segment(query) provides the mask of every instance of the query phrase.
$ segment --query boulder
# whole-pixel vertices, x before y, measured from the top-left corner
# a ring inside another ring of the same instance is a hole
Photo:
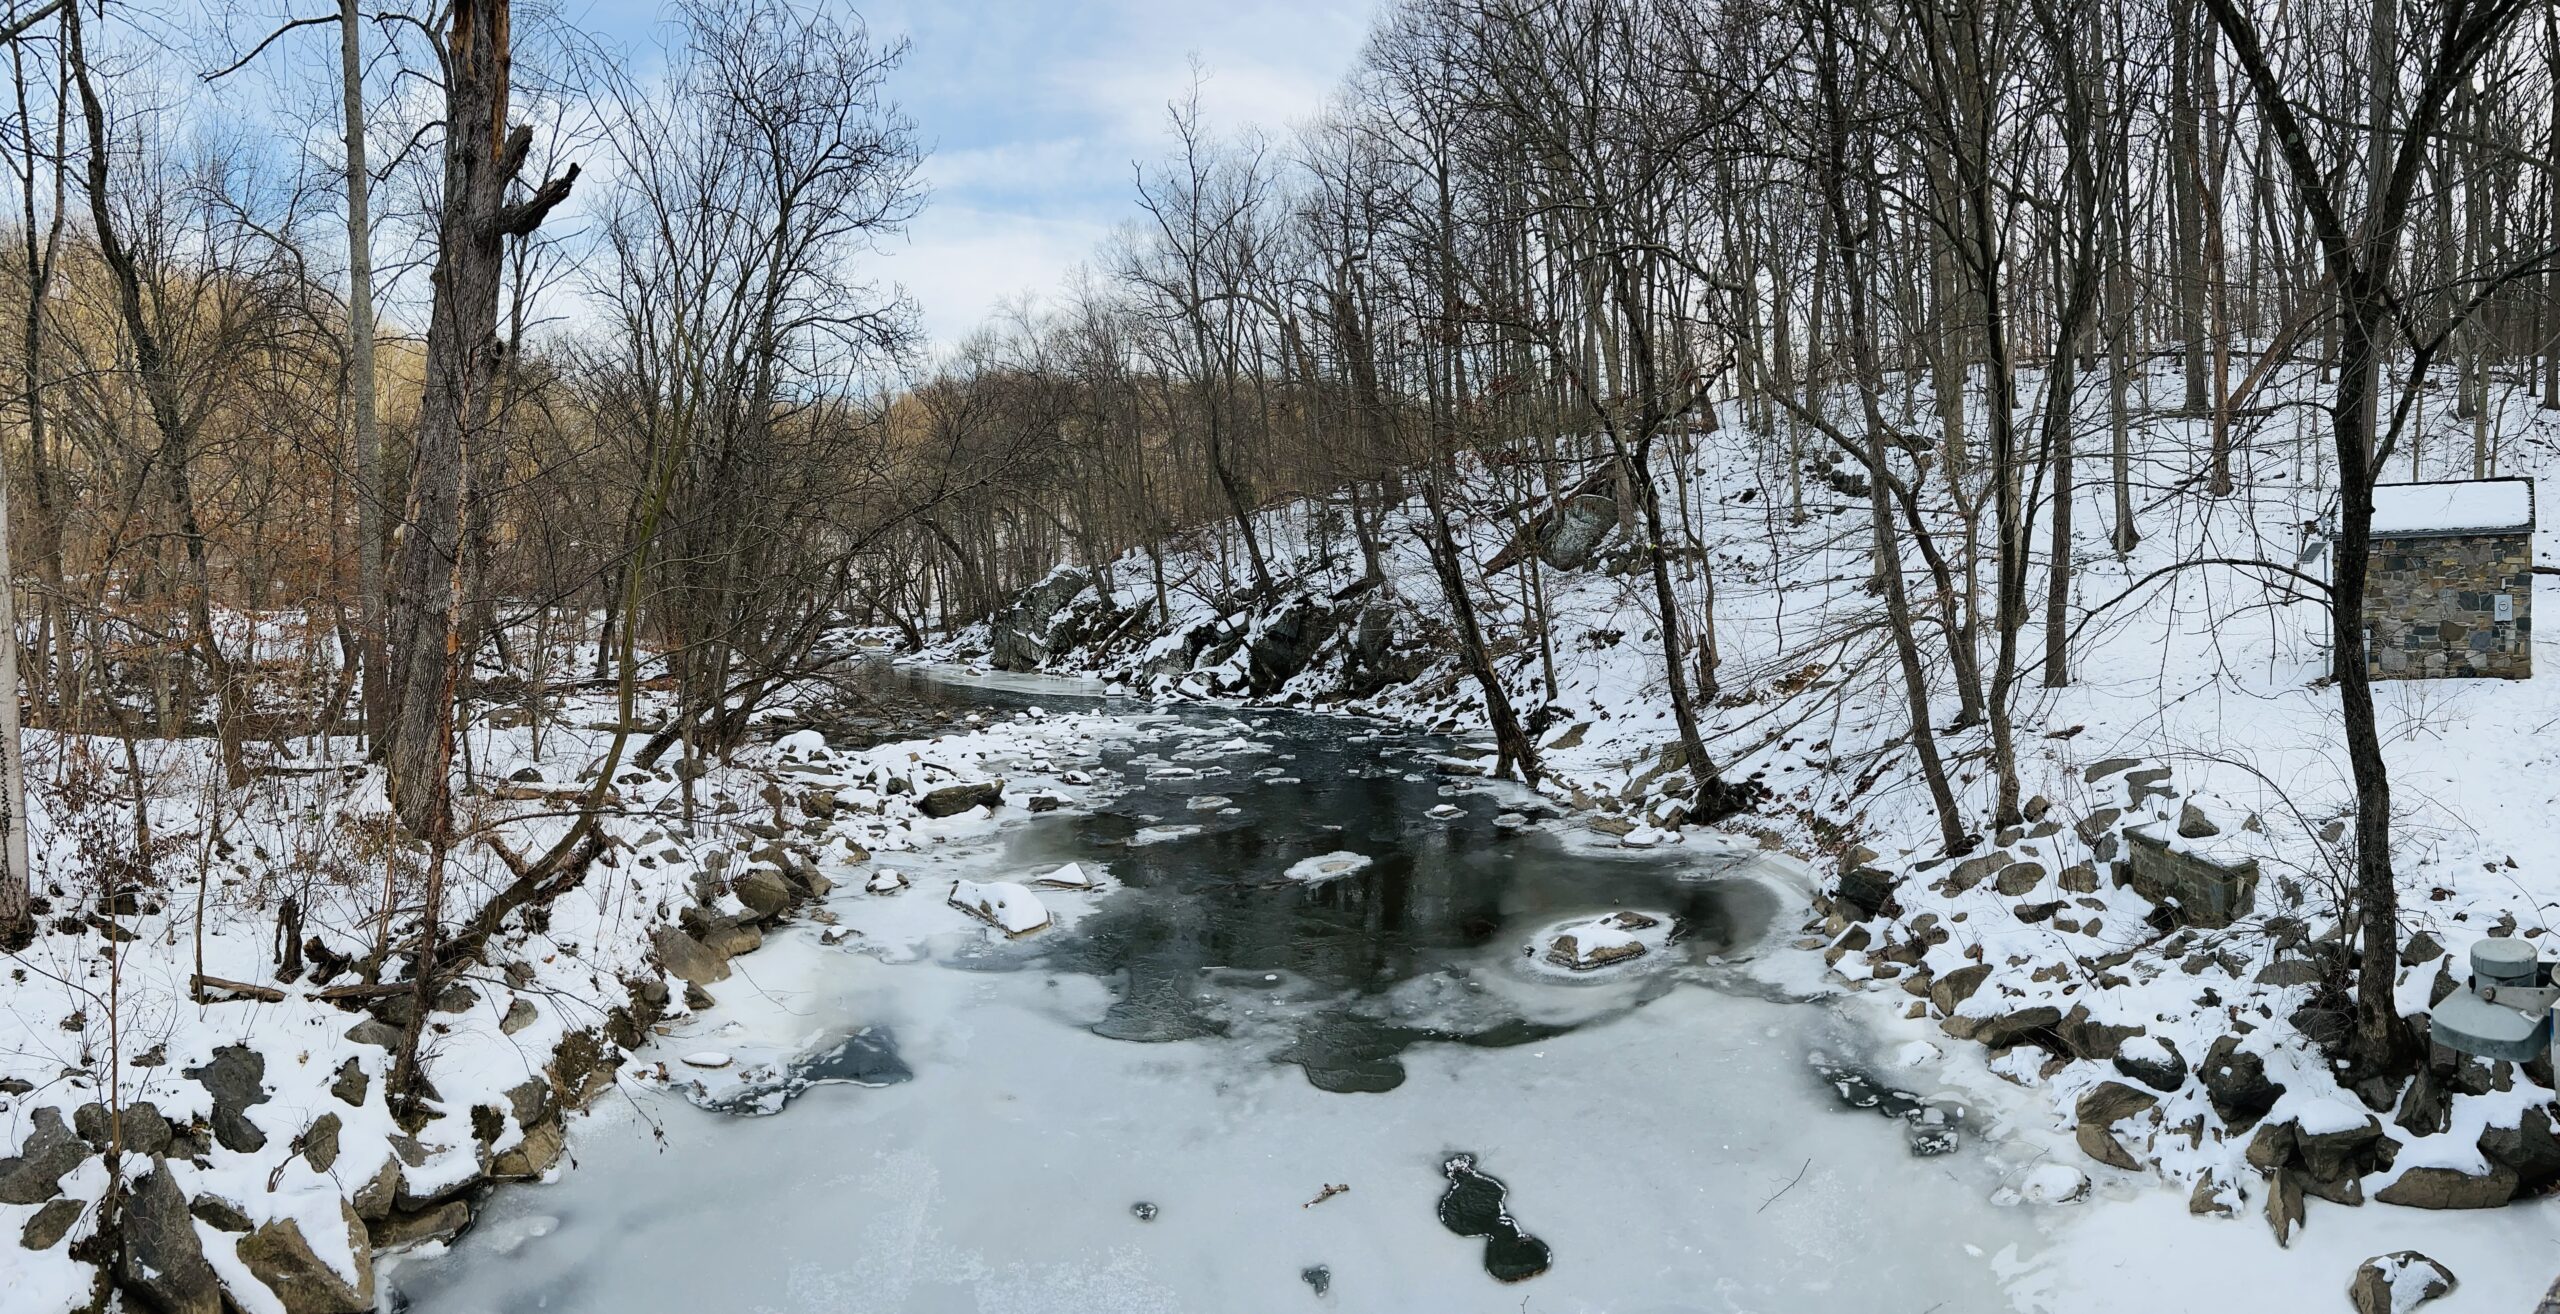
[[[2452,1168],[2420,1167],[2408,1169],[2396,1181],[2375,1193],[2375,1199],[2391,1204],[2430,1209],[2472,1209],[2501,1207],[2513,1198],[2519,1181],[2514,1171],[2500,1164],[2486,1174],[2471,1174]]]
[[[733,882],[732,892],[758,920],[772,920],[787,911],[793,901],[793,893],[780,872],[770,867],[759,867],[746,873]]]
[[[315,1119],[301,1136],[301,1153],[306,1162],[317,1172],[328,1173],[339,1155],[342,1121],[335,1112],[327,1112]]]
[[[472,1208],[468,1200],[454,1199],[426,1209],[392,1214],[373,1224],[370,1229],[373,1247],[378,1251],[399,1249],[428,1242],[449,1240],[468,1228],[473,1219]]]
[[[369,1232],[345,1201],[339,1203],[355,1270],[351,1280],[316,1255],[296,1220],[282,1218],[263,1225],[235,1244],[242,1265],[274,1294],[287,1314],[367,1314],[375,1308],[375,1287]]]
[[[2356,1314],[2408,1314],[2422,1305],[2451,1292],[2458,1284],[2454,1275],[2442,1263],[2411,1249],[2369,1258],[2359,1267],[2347,1294]]]
[[[2237,1216],[2241,1205],[2245,1203],[2245,1194],[2239,1182],[2228,1177],[2219,1170],[2209,1169],[2198,1176],[2191,1191],[2188,1206],[2191,1216],[2232,1218]]]
[[[727,979],[730,973],[727,958],[678,928],[662,926],[653,936],[653,943],[660,961],[669,974],[691,985],[706,985]]]
[[[77,1200],[58,1198],[47,1202],[29,1218],[22,1229],[20,1244],[28,1251],[43,1251],[60,1242],[86,1210],[86,1204]]]
[[[1319,648],[1334,632],[1340,618],[1308,596],[1300,595],[1264,623],[1255,633],[1248,647],[1248,675],[1250,691],[1259,696],[1269,696],[1311,664]]]
[[[329,1087],[333,1096],[351,1107],[362,1107],[367,1097],[369,1079],[358,1060],[351,1057],[342,1063]]]
[[[2115,1138],[2111,1127],[2119,1121],[2157,1107],[2157,1096],[2114,1081],[2102,1081],[2080,1097],[2075,1109],[2077,1128],[2075,1138],[2080,1148],[2093,1159],[2124,1170],[2140,1170],[2141,1162]]]
[[[2289,1246],[2292,1233],[2303,1224],[2305,1216],[2303,1192],[2298,1174],[2292,1168],[2280,1168],[2268,1177],[2264,1214],[2280,1247]]]
[[[31,1116],[34,1129],[17,1155],[0,1160],[0,1204],[39,1204],[58,1194],[59,1180],[88,1157],[88,1147],[63,1121],[58,1109],[48,1106],[36,1108]]]
[[[1952,1016],[1960,1004],[1970,997],[1989,976],[1991,969],[1988,964],[1974,964],[1939,975],[1929,987],[1930,997],[1941,1013]]]
[[[1616,500],[1603,494],[1587,493],[1568,498],[1548,520],[1540,535],[1539,552],[1546,565],[1558,570],[1578,570],[1584,568],[1618,524],[1619,514]]]
[[[2193,839],[2209,838],[2221,834],[2221,828],[2209,818],[2192,801],[2181,804],[2176,833],[2184,838]]]
[[[222,1314],[224,1300],[220,1278],[203,1254],[194,1221],[165,1161],[155,1161],[152,1171],[138,1180],[128,1197],[122,1222],[125,1243],[116,1258],[116,1280],[151,1308],[165,1314]]]
[[[753,921],[723,919],[710,922],[703,927],[699,936],[706,946],[726,957],[753,952],[762,946],[763,933]]]
[[[2026,894],[2042,882],[2046,871],[2040,863],[2023,861],[2010,864],[1999,871],[1994,881],[1996,891],[2003,896],[2014,897]]]
[[[394,1212],[403,1186],[400,1160],[387,1156],[374,1174],[357,1185],[350,1198],[359,1217],[370,1223],[379,1223]]]
[[[2333,1183],[2359,1177],[2372,1166],[2372,1152],[2383,1133],[2379,1120],[2368,1117],[2361,1124],[2337,1130],[2316,1133],[2296,1128],[2295,1139],[2298,1157],[2308,1176],[2320,1182]]]
[[[1969,1038],[1987,1047],[1995,1049],[2014,1046],[2035,1037],[2040,1032],[2049,1032],[2061,1022],[2062,1014],[2058,1008],[2049,1005],[2032,1007],[1997,1016],[1980,1019],[1971,1026]]]
[[[926,793],[918,801],[918,808],[927,817],[944,818],[981,806],[993,809],[1001,805],[1002,781],[988,781],[945,786]]]
[[[174,1138],[172,1127],[151,1101],[136,1101],[111,1114],[103,1103],[93,1102],[81,1106],[74,1112],[73,1125],[82,1140],[101,1153],[120,1137],[123,1154],[147,1158],[168,1153]]]
[[[2126,1041],[2144,1034],[2145,1028],[2139,1024],[2109,1024],[2092,1021],[2085,1005],[2077,1005],[2064,1017],[2056,1029],[2066,1048],[2076,1057],[2093,1060],[2114,1059]]]
[[[2547,1106],[2526,1109],[2517,1128],[2485,1128],[2476,1144],[2488,1161],[2516,1172],[2520,1190],[2532,1191],[2560,1177],[2560,1139],[2555,1139],[2553,1119]]]
[[[2111,1058],[2113,1065],[2119,1073],[2156,1091],[2174,1092],[2184,1085],[2190,1073],[2189,1066],[2172,1041],[2160,1037],[2138,1036],[2128,1038]]]
[[[2257,1123],[2283,1094],[2285,1088],[2266,1077],[2263,1059],[2240,1049],[2238,1036],[2225,1035],[2217,1039],[2208,1050],[2199,1074],[2215,1111],[2232,1130],[2243,1130]]]
[[[501,1020],[500,1028],[503,1035],[517,1034],[538,1020],[538,1012],[531,1002],[522,998],[512,1000]]]
[[[207,1193],[200,1194],[189,1203],[189,1211],[194,1217],[218,1231],[238,1235],[250,1233],[256,1225],[238,1204],[224,1197]]]
[[[184,1073],[205,1087],[214,1100],[211,1123],[217,1141],[225,1148],[246,1154],[263,1148],[267,1135],[244,1115],[246,1109],[271,1099],[263,1084],[265,1056],[243,1044],[232,1044],[215,1049],[212,1062]]]

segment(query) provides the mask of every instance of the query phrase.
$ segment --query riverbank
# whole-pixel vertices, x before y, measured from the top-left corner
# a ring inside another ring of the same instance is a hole
[[[120,798],[45,797],[37,820],[47,931],[14,956],[0,1024],[0,1222],[9,1308],[34,1313],[97,1306],[112,1288],[161,1310],[300,1314],[373,1309],[377,1252],[438,1243],[471,1227],[489,1186],[554,1176],[570,1147],[572,1114],[614,1091],[626,1054],[753,982],[744,959],[782,926],[829,918],[811,902],[882,855],[931,850],[1033,809],[1069,806],[1090,781],[1071,764],[1089,752],[1096,719],[1020,713],[933,738],[837,752],[814,730],[781,735],[726,762],[625,767],[613,783],[601,854],[571,882],[499,926],[469,972],[431,1001],[418,1052],[426,1098],[418,1111],[395,1111],[385,1089],[412,999],[362,985],[351,963],[381,931],[379,841],[388,821],[377,779],[322,757],[346,745],[286,744],[308,769],[268,774],[246,791],[222,791],[203,744],[147,745],[145,816],[160,835],[203,834],[194,854],[147,847]],[[562,706],[554,725],[475,727],[466,750],[475,783],[463,792],[464,831],[491,841],[463,847],[447,875],[446,922],[461,926],[514,882],[498,850],[530,855],[557,839],[611,733],[604,699]],[[278,915],[290,898],[299,970],[279,970]],[[99,746],[54,738],[37,751],[81,755]],[[395,933],[416,920],[406,907],[391,914]]]
[[[2537,1201],[2560,1177],[2551,1073],[2541,1065],[2454,1064],[2410,1089],[2341,1089],[2318,1042],[2341,1021],[2346,950],[2335,908],[2349,795],[2312,604],[2269,593],[2243,569],[2192,564],[2208,558],[2292,560],[2327,495],[2303,449],[2270,435],[2249,451],[2248,495],[2204,504],[2166,496],[2201,421],[2146,408],[2133,435],[2140,546],[2115,553],[2105,487],[2082,487],[2074,549],[2083,655],[2066,688],[2022,688],[2016,718],[2026,825],[1981,829],[1971,852],[1946,857],[1919,776],[1868,570],[1862,498],[1819,470],[1803,477],[1804,516],[1739,414],[1667,460],[1662,500],[1694,511],[1701,549],[1675,572],[1686,607],[1714,618],[1717,692],[1699,708],[1708,749],[1726,776],[1766,786],[1767,805],[1728,826],[1812,862],[1825,878],[1821,915],[1806,930],[1832,978],[1948,1043],[1971,1043],[2096,1179],[2149,1183],[2200,1218],[2245,1217],[2265,1252],[2331,1231],[2345,1247],[2374,1227],[2445,1237],[2507,1235],[2508,1221],[2452,1226],[2386,1207],[2382,1223],[2328,1221],[2369,1200],[2442,1209]],[[1256,598],[1238,586],[1242,552],[1212,529],[1187,548],[1061,573],[931,655],[1086,675],[1167,699],[1331,706],[1461,735],[1485,735],[1481,698],[1454,660],[1414,501],[1385,512],[1374,583],[1339,506],[1310,500],[1263,512],[1255,527],[1280,588]],[[2474,941],[2511,934],[2542,945],[2560,884],[2547,811],[2560,769],[2560,685],[2542,680],[2395,682],[2378,690],[2402,811],[2395,819],[2410,938],[2398,988],[2403,1013],[2420,1015],[2453,984]],[[1574,568],[1495,576],[1478,601],[1507,693],[1538,730],[1547,797],[1574,808],[1608,841],[1637,848],[1694,842],[1641,553],[1605,536]],[[2255,874],[2227,917],[2169,913],[2170,886],[2135,869],[2140,846],[2181,870]],[[2492,420],[2521,469],[2555,493],[2551,419],[2505,394]],[[1979,728],[1944,735],[1959,804],[1975,819],[1991,812],[1986,739]],[[1518,477],[1468,465],[1463,499],[1499,506]],[[2269,391],[2315,415],[2316,379],[2279,368]],[[1460,529],[1470,560],[1494,560],[1505,542],[1478,523]],[[2362,1257],[2315,1240],[2341,1291]],[[2441,455],[2468,452],[2450,430],[2410,444]],[[2547,1205],[2525,1213],[2557,1240]],[[1935,723],[1956,719],[1943,683]]]

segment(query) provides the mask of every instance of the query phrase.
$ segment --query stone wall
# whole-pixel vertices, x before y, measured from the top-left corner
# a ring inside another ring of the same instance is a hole
[[[2227,863],[2176,847],[2161,833],[2165,825],[2130,827],[2123,832],[2128,844],[2124,860],[2117,864],[2117,879],[2158,904],[2176,904],[2179,924],[2211,929],[2226,928],[2253,908],[2260,869],[2253,857]]]
[[[2402,679],[2472,677],[2527,678],[2531,675],[2531,532],[2375,537],[2370,544],[2366,607],[2369,673],[2375,678]],[[2510,600],[2511,619],[2497,619],[2496,605],[2501,596]]]

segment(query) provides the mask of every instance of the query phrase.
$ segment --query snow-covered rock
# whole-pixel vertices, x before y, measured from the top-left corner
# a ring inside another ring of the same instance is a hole
[[[1635,961],[1667,944],[1673,927],[1667,915],[1622,910],[1572,923],[1544,932],[1529,951],[1542,961],[1580,974]]]
[[[1048,911],[1036,896],[1024,886],[1008,882],[984,882],[961,880],[955,881],[948,899],[949,904],[986,922],[1010,937],[1018,937],[1038,931],[1051,924]]]

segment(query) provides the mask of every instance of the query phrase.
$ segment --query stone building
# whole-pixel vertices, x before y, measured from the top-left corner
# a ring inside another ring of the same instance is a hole
[[[2535,517],[2533,486],[2528,479],[2510,478],[2390,484],[2376,486],[2365,604],[2369,674],[2382,679],[2482,677],[2529,678],[2531,674],[2532,539]]]

